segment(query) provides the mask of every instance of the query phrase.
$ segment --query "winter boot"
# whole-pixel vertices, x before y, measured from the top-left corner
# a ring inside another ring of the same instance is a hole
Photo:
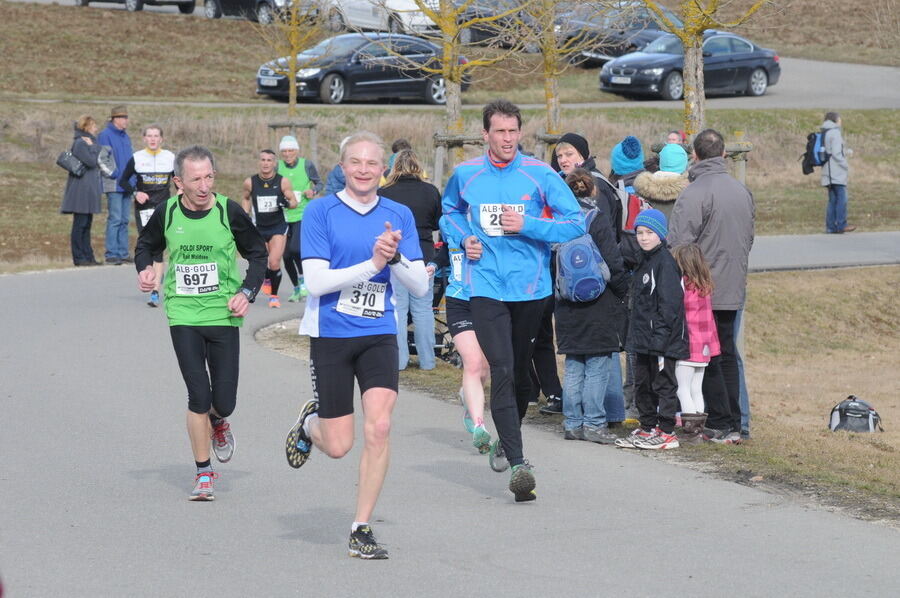
[[[703,440],[702,435],[703,427],[707,418],[707,414],[703,413],[687,414],[683,413],[682,418],[684,434],[679,437],[681,444],[688,445],[692,445],[701,444]]]

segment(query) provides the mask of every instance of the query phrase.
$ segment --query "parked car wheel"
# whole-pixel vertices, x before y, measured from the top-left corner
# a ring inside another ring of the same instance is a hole
[[[204,13],[206,17],[212,19],[216,19],[221,18],[222,14],[221,8],[217,0],[205,0],[204,5]]]
[[[470,45],[474,42],[474,37],[473,32],[471,27],[466,27],[458,30],[458,39],[460,44],[465,45]]]
[[[190,15],[195,11],[196,7],[196,0],[192,0],[191,2],[187,3],[183,3],[178,5],[178,9],[181,14]]]
[[[682,98],[684,90],[684,83],[682,74],[678,71],[672,71],[666,78],[663,83],[661,89],[661,94],[664,100],[678,100]]]
[[[327,24],[328,31],[339,32],[346,28],[343,16],[338,9],[333,9],[328,13]]]
[[[768,76],[764,69],[760,68],[757,68],[752,71],[748,81],[747,94],[753,96],[761,96],[766,93],[768,85]]]
[[[333,73],[326,76],[323,80],[320,89],[320,99],[327,104],[339,104],[344,101],[346,93],[346,87],[344,79],[339,75]]]
[[[257,20],[260,24],[265,25],[271,24],[274,20],[274,15],[272,10],[269,4],[265,2],[260,2],[257,6],[256,15],[257,13]]]
[[[435,105],[442,105],[446,104],[446,83],[444,77],[435,77],[437,78],[427,80],[425,98],[427,103]]]
[[[400,19],[395,15],[390,15],[388,23],[388,32],[396,34],[400,34],[404,33],[404,28],[402,23]]]
[[[142,10],[144,6],[143,0],[125,0],[125,4],[126,8],[129,12],[137,12]]]

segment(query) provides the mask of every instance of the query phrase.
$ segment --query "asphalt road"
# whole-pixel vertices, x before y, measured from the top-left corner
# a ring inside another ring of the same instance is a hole
[[[900,108],[900,68],[817,61],[793,58],[781,58],[782,76],[778,84],[770,88],[766,95],[760,98],[737,96],[707,98],[707,109],[767,109],[771,108],[852,109]],[[587,102],[565,105],[571,108],[635,107],[680,108],[680,102],[651,101]],[[197,103],[189,105],[207,106],[258,107],[261,103]],[[104,9],[125,10],[124,4],[92,2],[90,6]],[[177,14],[177,6],[148,7],[144,10]],[[441,110],[440,107],[404,104],[403,109]],[[267,100],[261,104],[283,109],[282,103]],[[57,0],[14,0],[30,2],[49,3]],[[198,18],[204,18],[201,6],[194,12]],[[544,105],[523,105],[524,108],[539,109]],[[591,71],[599,77],[599,69]],[[81,101],[67,98],[66,102]],[[396,109],[397,105],[389,105],[388,108]],[[253,77],[254,73],[247,73],[246,77]],[[131,104],[141,104],[132,100]]]
[[[797,499],[726,481],[650,456],[582,442],[563,442],[558,435],[529,426],[524,432],[528,457],[536,464],[539,500],[516,505],[505,487],[507,476],[493,473],[464,437],[459,406],[403,390],[395,415],[391,470],[376,515],[376,531],[392,552],[390,561],[362,562],[346,556],[346,541],[353,512],[358,446],[344,460],[332,461],[317,452],[300,472],[287,467],[281,445],[299,406],[311,393],[305,364],[260,347],[251,336],[259,328],[300,314],[295,303],[277,311],[254,305],[243,329],[240,399],[232,421],[238,448],[233,462],[220,466],[215,503],[187,502],[194,472],[184,427],[185,396],[162,311],[146,307],[130,267],[107,267],[0,276],[0,339],[0,570],[9,596],[345,596],[350,595],[444,597],[453,594],[496,596],[659,596],[674,592],[705,598],[737,593],[745,597],[889,596],[900,586],[900,531],[810,506]]]

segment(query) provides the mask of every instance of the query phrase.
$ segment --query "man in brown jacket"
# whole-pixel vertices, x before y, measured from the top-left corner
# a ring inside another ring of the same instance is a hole
[[[698,134],[693,143],[695,164],[689,169],[689,184],[677,199],[671,217],[668,239],[671,247],[691,243],[699,245],[710,266],[715,286],[712,298],[712,305],[722,351],[719,357],[713,358],[704,377],[703,392],[709,414],[705,436],[712,440],[731,444],[741,442],[741,411],[739,397],[739,380],[734,333],[736,314],[744,307],[749,253],[754,239],[755,207],[751,191],[727,173],[723,136],[714,130],[708,129]]]

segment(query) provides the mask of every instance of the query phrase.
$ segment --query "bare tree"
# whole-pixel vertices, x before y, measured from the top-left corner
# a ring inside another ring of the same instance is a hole
[[[685,131],[690,137],[703,129],[705,121],[705,96],[703,68],[704,64],[702,48],[705,30],[716,28],[734,28],[744,23],[756,14],[766,5],[776,6],[775,0],[753,0],[746,8],[732,9],[733,15],[729,21],[725,13],[733,2],[717,0],[679,0],[679,15],[683,22],[683,26],[679,28],[666,16],[656,0],[641,0],[647,8],[654,12],[661,23],[681,40],[684,52],[683,84],[684,102],[684,123]]]
[[[272,23],[267,25],[260,24],[255,26],[256,30],[269,47],[274,58],[265,66],[274,73],[287,78],[289,88],[288,101],[288,117],[294,117],[297,113],[297,74],[304,69],[313,68],[325,58],[325,54],[302,54],[303,50],[310,48],[329,34],[328,22],[328,13],[307,0],[288,0],[288,2],[275,17]]]

